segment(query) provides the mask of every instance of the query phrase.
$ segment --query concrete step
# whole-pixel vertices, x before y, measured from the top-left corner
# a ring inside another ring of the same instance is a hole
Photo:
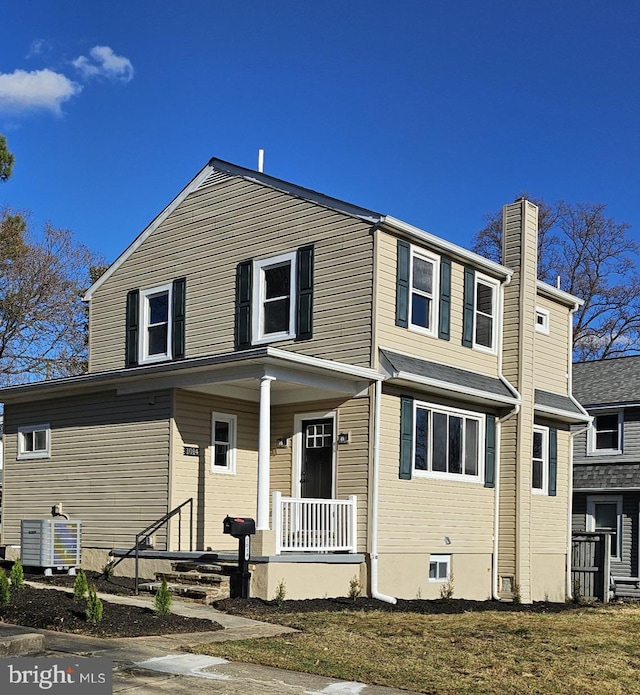
[[[230,593],[229,583],[227,579],[215,584],[208,585],[167,582],[167,587],[171,593],[181,597],[195,600],[208,605],[216,601],[229,597]],[[142,583],[138,586],[140,590],[155,593],[161,585],[161,581]]]
[[[204,575],[209,574],[217,574],[227,576],[237,570],[237,562],[233,563],[222,562],[210,563],[205,563],[179,561],[171,563],[173,571],[182,573],[195,571]]]
[[[179,584],[200,585],[204,586],[215,585],[229,581],[229,575],[210,572],[205,573],[195,570],[178,572],[180,571],[155,572],[155,576],[158,581],[164,579],[169,583]]]

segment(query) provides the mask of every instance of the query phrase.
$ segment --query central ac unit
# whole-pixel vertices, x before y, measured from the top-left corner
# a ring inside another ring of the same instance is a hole
[[[21,520],[21,561],[24,566],[32,566],[46,568],[67,569],[79,566],[81,562],[81,521],[56,518]]]

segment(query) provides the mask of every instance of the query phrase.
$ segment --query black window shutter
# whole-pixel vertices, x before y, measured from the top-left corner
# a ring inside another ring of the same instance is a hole
[[[400,464],[399,479],[409,480],[412,476],[413,452],[413,409],[414,399],[409,397],[401,397],[401,413],[400,436]]]
[[[139,290],[135,289],[127,292],[126,309],[126,334],[125,357],[125,366],[128,367],[138,366],[139,324]]]
[[[556,490],[557,486],[557,429],[553,428],[550,428],[549,433],[549,473],[548,492],[549,496],[556,496],[557,492]]]
[[[252,261],[248,260],[238,264],[236,276],[236,305],[235,328],[235,348],[239,350],[251,347],[251,310],[252,288]]]
[[[473,331],[475,304],[475,271],[471,268],[465,268],[464,273],[464,296],[463,319],[463,324],[462,345],[468,347],[472,347],[473,343]]]
[[[487,413],[486,418],[485,449],[485,467],[484,486],[491,488],[495,487],[496,442],[496,417]]]
[[[298,249],[297,256],[297,302],[296,335],[296,340],[307,340],[312,338],[313,334],[312,326],[313,310],[313,246],[308,246]]]
[[[173,281],[172,302],[172,355],[173,359],[183,359],[185,356],[185,329],[186,295],[186,278],[181,278]]]
[[[451,260],[446,257],[441,257],[440,264],[440,292],[439,315],[439,338],[445,340],[450,340],[450,315],[451,293]]]
[[[397,240],[397,266],[396,289],[396,317],[395,322],[397,326],[408,328],[409,300],[409,284],[410,262],[410,246],[406,241]]]

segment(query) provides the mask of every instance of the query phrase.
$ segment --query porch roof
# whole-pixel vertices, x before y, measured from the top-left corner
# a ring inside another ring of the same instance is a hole
[[[535,389],[534,399],[536,412],[545,415],[568,422],[588,422],[592,419],[577,402],[568,395],[563,395],[545,391],[540,389]]]
[[[341,396],[351,397],[360,394],[374,381],[382,379],[383,375],[373,369],[309,356],[270,346],[265,346],[240,352],[228,353],[210,357],[155,364],[7,387],[0,390],[0,402],[9,403],[36,401],[80,393],[87,390],[114,390],[120,394],[180,388],[221,395],[226,395],[245,400],[258,401],[260,379],[266,376],[273,377],[273,403],[298,402]]]

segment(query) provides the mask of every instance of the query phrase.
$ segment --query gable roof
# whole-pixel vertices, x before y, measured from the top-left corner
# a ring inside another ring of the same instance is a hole
[[[601,407],[628,404],[640,404],[640,355],[635,355],[610,359],[575,363],[573,367],[573,395],[586,407],[594,406]]]
[[[163,209],[110,266],[107,270],[85,293],[84,300],[89,300],[93,294],[171,214],[186,198],[189,194],[201,187],[214,184],[229,177],[239,177],[257,184],[273,188],[291,195],[359,219],[374,225],[384,224],[385,228],[402,236],[429,246],[481,268],[497,277],[506,278],[512,276],[512,271],[506,267],[393,217],[358,206],[251,169],[245,168],[213,157],[171,202]]]

